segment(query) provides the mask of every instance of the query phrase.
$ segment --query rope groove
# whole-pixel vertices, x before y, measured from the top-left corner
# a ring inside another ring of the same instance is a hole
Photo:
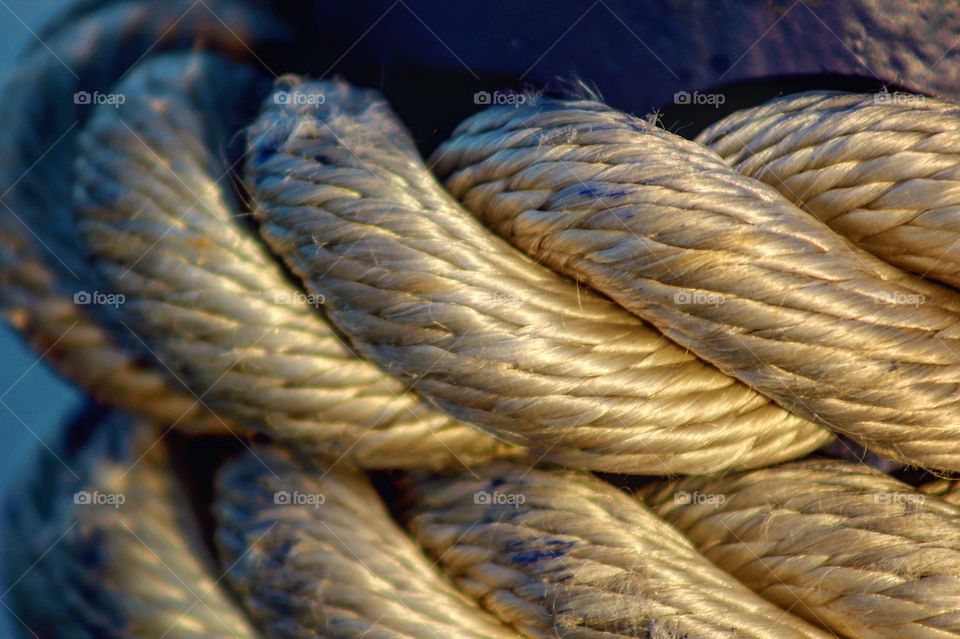
[[[915,279],[852,247],[823,225],[789,203],[775,190],[731,170],[714,152],[595,102],[544,100],[529,106],[491,108],[467,120],[436,153],[433,163],[451,191],[492,228],[538,260],[601,291],[661,329],[667,336],[798,414],[827,425],[884,454],[908,463],[943,469],[960,469],[958,366],[957,294]],[[923,304],[900,304],[899,300],[923,300]]]

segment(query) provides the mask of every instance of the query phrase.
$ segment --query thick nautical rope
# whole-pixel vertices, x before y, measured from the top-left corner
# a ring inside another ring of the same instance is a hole
[[[862,465],[842,462],[807,461],[717,478],[688,478],[649,487],[642,494],[644,501],[656,512],[684,532],[707,558],[768,599],[815,622],[850,637],[954,637],[960,635],[960,525],[960,508],[934,496],[928,496],[899,481]]]
[[[157,445],[155,430],[114,413],[103,420],[86,414],[77,419],[66,435],[74,443],[60,448],[56,458],[43,450],[28,482],[12,495],[5,508],[4,551],[7,586],[4,590],[15,610],[30,612],[23,621],[32,637],[75,639],[131,638],[210,639],[254,639],[261,636],[224,587],[177,478],[170,468],[169,454],[163,444]]]
[[[162,453],[136,439],[145,456],[93,454],[98,470],[14,509],[15,534],[37,564],[20,583],[31,595],[16,603],[30,626],[58,636],[151,636],[161,622],[186,636],[218,636],[224,618],[235,636],[254,636],[253,622],[269,636],[789,637],[822,635],[815,625],[852,637],[960,637],[958,509],[931,495],[951,488],[931,485],[922,494],[878,473],[820,461],[749,471],[803,456],[842,432],[882,455],[927,468],[959,471],[960,298],[860,250],[816,218],[893,263],[952,283],[952,106],[934,101],[905,109],[906,98],[804,95],[732,117],[701,136],[724,156],[594,101],[530,99],[523,106],[487,109],[462,125],[432,161],[461,206],[434,179],[399,120],[374,92],[289,76],[270,86],[254,69],[222,56],[282,35],[252,0],[195,13],[183,4],[91,0],[45,35],[55,57],[29,52],[4,100],[0,177],[10,215],[0,215],[0,282],[6,314],[94,396],[170,427],[265,434],[278,442],[256,447],[222,471],[215,502],[219,560],[252,623],[211,580],[205,552]],[[460,465],[467,471],[404,479],[406,522],[435,565],[398,526],[359,468],[436,468]],[[655,474],[746,472],[665,482],[642,492],[652,510],[581,470]],[[137,498],[141,511],[71,509],[66,485]],[[87,109],[72,97],[85,90],[111,91],[125,102]],[[72,516],[83,533],[54,544],[50,533]],[[123,303],[85,305],[85,295],[123,295]],[[469,468],[478,461],[527,455],[523,462]],[[191,604],[207,588],[214,603],[198,612]],[[543,459],[580,470],[532,469]],[[152,52],[191,47],[202,37],[210,51]],[[875,242],[868,229],[876,222],[891,232]],[[157,563],[188,576],[173,584]],[[36,599],[53,588],[52,607]]]
[[[456,590],[394,522],[368,480],[355,471],[327,468],[298,458],[276,447],[259,447],[224,467],[220,474],[215,505],[218,543],[224,563],[230,567],[228,577],[246,602],[252,616],[273,637],[325,637],[333,639],[360,637],[446,639],[505,639],[518,636]]]
[[[960,208],[960,107],[924,96],[884,93],[867,95],[826,92],[815,92],[788,96],[751,109],[744,109],[718,122],[698,136],[697,141],[712,148],[741,173],[763,181],[866,250],[909,271],[960,286]]]
[[[420,160],[413,143],[382,99],[371,93],[332,83],[302,83],[281,79],[276,91],[304,96],[295,101],[266,100],[262,114],[250,128],[245,177],[265,239],[310,289],[328,301],[327,316],[370,359],[416,383],[416,390],[444,410],[561,463],[587,469],[637,473],[710,472],[733,466],[750,467],[798,456],[826,441],[827,432],[790,414],[693,357],[620,308],[525,258],[498,240],[446,195]]]
[[[410,525],[420,543],[443,563],[464,590],[505,621],[515,625],[532,637],[650,637],[654,638],[734,636],[764,638],[829,637],[785,610],[776,608],[704,559],[682,535],[621,491],[585,473],[533,470],[518,464],[504,462],[474,469],[474,473],[414,481],[410,490],[413,502]]]
[[[468,463],[509,452],[509,447],[475,429],[427,408],[400,382],[358,358],[318,313],[322,298],[310,299],[288,281],[278,265],[242,224],[243,212],[230,191],[229,169],[219,156],[244,109],[252,110],[269,87],[255,70],[211,54],[169,53],[139,65],[115,90],[126,97],[123,109],[101,109],[92,117],[79,137],[74,198],[81,233],[95,255],[105,281],[126,297],[118,312],[130,329],[147,341],[162,362],[217,411],[267,434],[296,442],[302,449],[347,459],[367,467],[421,467]]]
[[[774,190],[729,168],[713,151],[595,102],[545,100],[516,108],[493,107],[467,120],[436,153],[433,164],[452,192],[491,227],[539,260],[605,293],[662,330],[667,336],[793,411],[842,432],[874,450],[908,463],[948,469],[960,468],[960,440],[956,426],[960,417],[960,319],[957,292],[922,282],[856,249]]]
[[[225,125],[203,115],[204,105],[127,126],[121,109],[103,105],[78,151],[78,208],[97,268],[70,248],[85,274],[131,295],[130,308],[107,312],[101,328],[141,342],[163,372],[213,404],[226,421],[299,442],[314,440],[313,448],[371,466],[423,466],[514,452],[401,396],[403,388],[349,355],[308,300],[324,299],[326,315],[361,354],[396,374],[446,413],[565,465],[620,472],[705,472],[762,465],[804,455],[830,435],[698,360],[625,311],[519,257],[476,224],[444,194],[417,160],[411,141],[381,103],[329,85],[299,86],[291,79],[276,90],[332,99],[293,104],[271,99],[248,137],[247,183],[266,238],[312,292],[300,296],[230,213],[232,197],[216,187]],[[858,253],[775,193],[725,167],[707,150],[595,103],[530,101],[531,107],[488,110],[464,125],[437,158],[454,191],[497,229],[557,268],[581,278],[656,324],[665,334],[787,407],[901,461],[945,469],[956,468],[954,295]],[[184,169],[169,175],[151,164],[150,131],[169,143],[180,123],[203,136],[178,150]],[[129,78],[130,116],[159,109],[147,100],[186,89]],[[62,206],[35,219],[38,234],[54,243],[77,224]],[[330,427],[310,416],[351,394],[358,402],[370,393],[383,399],[329,415]],[[324,153],[298,158],[299,146],[329,150],[342,166],[332,166]],[[907,296],[924,300],[916,307],[878,304]],[[127,146],[123,155],[99,143],[98,134]],[[130,218],[148,203],[154,226]],[[184,234],[159,231],[174,216]],[[134,152],[142,160],[127,171],[122,159]],[[407,458],[385,463],[384,451],[403,452]],[[209,269],[232,253],[234,268]],[[562,230],[547,224],[591,227]]]
[[[145,346],[118,321],[111,305],[90,304],[96,294],[113,294],[86,259],[83,243],[78,243],[71,198],[74,145],[79,125],[93,106],[82,97],[107,92],[111,84],[150,51],[190,47],[200,36],[210,48],[231,51],[281,38],[282,29],[276,20],[264,12],[229,1],[215,0],[194,11],[187,0],[158,3],[124,0],[113,2],[86,2],[44,34],[44,46],[26,52],[6,86],[7,96],[0,105],[0,120],[7,124],[0,130],[0,181],[4,186],[0,219],[0,283],[4,314],[29,337],[38,351],[57,363],[61,371],[97,398],[181,428],[206,431],[240,430],[237,426],[210,412],[155,363],[149,364]]]

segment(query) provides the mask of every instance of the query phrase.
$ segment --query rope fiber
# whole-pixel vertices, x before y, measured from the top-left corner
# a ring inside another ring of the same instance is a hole
[[[690,141],[590,97],[549,98],[529,93],[473,114],[424,162],[413,136],[380,93],[339,80],[275,74],[271,67],[317,72],[293,54],[304,31],[261,0],[81,0],[65,12],[20,59],[0,107],[0,302],[5,315],[63,374],[105,405],[79,418],[7,500],[3,603],[30,636],[96,638],[470,639],[960,638],[960,391],[958,138],[960,106],[922,95],[819,92],[790,95],[725,116]],[[891,475],[926,480],[917,490]],[[870,462],[825,461],[822,454]]]

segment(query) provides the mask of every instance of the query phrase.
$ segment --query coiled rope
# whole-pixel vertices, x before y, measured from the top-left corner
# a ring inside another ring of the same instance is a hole
[[[272,86],[241,57],[286,35],[255,2],[214,2],[207,12],[130,0],[94,0],[81,5],[45,35],[58,60],[29,51],[4,100],[0,180],[11,215],[1,215],[0,281],[6,314],[94,396],[158,423],[136,427],[122,453],[89,455],[96,471],[74,483],[144,504],[128,511],[73,508],[67,488],[24,498],[11,516],[18,547],[30,549],[14,606],[25,625],[47,636],[217,636],[223,626],[241,636],[302,637],[621,637],[957,637],[960,613],[957,511],[941,483],[917,490],[854,465],[810,461],[756,470],[806,455],[840,433],[898,461],[940,471],[959,470],[957,293],[901,271],[898,265],[952,283],[950,232],[952,212],[952,105],[934,101],[905,109],[906,98],[815,94],[790,98],[721,121],[701,137],[721,154],[591,100],[528,99],[522,106],[488,109],[465,122],[430,161],[460,204],[438,184],[397,118],[374,92],[286,75]],[[208,551],[154,440],[171,428],[271,437],[222,469],[215,493],[218,574],[205,563]],[[417,541],[399,527],[361,469],[446,469],[403,477],[397,510]],[[640,492],[651,510],[582,470],[663,475],[737,473],[658,482]],[[125,96],[123,105],[83,106],[71,98],[85,89]],[[122,304],[85,304],[82,293],[123,294]],[[543,460],[580,470],[532,468]],[[212,575],[224,574],[239,606]]]

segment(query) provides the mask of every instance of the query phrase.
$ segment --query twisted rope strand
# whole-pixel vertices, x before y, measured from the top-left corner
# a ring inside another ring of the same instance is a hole
[[[862,465],[839,462],[808,461],[718,478],[690,478],[656,484],[642,493],[652,510],[684,532],[707,558],[768,599],[849,637],[941,639],[960,635],[960,508],[933,497],[926,497],[905,484]]]
[[[884,454],[909,463],[935,468],[960,469],[960,392],[958,300],[953,292],[921,282],[858,250],[765,185],[731,170],[714,152],[595,102],[543,100],[530,106],[491,108],[467,120],[436,153],[434,163],[453,193],[492,228],[537,259],[601,291],[654,324],[672,339],[796,413],[827,425]]]
[[[0,109],[0,121],[8,123],[0,133],[0,191],[3,195],[0,211],[0,280],[4,313],[14,325],[27,332],[34,347],[57,363],[63,373],[99,399],[187,429],[224,432],[224,420],[215,417],[150,362],[147,350],[119,321],[112,305],[83,304],[86,295],[112,292],[87,261],[82,243],[78,243],[71,201],[71,165],[77,133],[96,93],[108,94],[112,83],[148,52],[191,47],[201,36],[207,47],[231,52],[278,39],[284,33],[275,19],[249,4],[222,0],[208,0],[202,5],[186,0],[158,3],[126,0],[108,3],[85,3],[66,27],[54,30],[44,39],[44,47],[27,52],[6,85]]]
[[[411,490],[414,504],[410,526],[421,545],[440,560],[463,588],[506,622],[514,623],[529,636],[591,639],[622,637],[678,638],[721,637],[762,638],[824,637],[828,635],[768,603],[704,559],[685,538],[624,493],[584,473],[532,470],[512,463],[488,464],[478,469],[478,478],[464,475],[414,481]]]
[[[899,93],[861,94],[813,92],[776,99],[759,107],[739,111],[710,126],[696,140],[712,148],[741,173],[763,181],[866,250],[904,269],[960,286],[960,195],[960,109],[957,105],[922,96]]]
[[[354,356],[322,319],[315,304],[290,283],[257,240],[236,222],[243,215],[229,193],[228,169],[221,157],[243,107],[257,104],[267,87],[253,70],[213,54],[175,53],[162,55],[140,65],[114,90],[126,98],[121,108],[106,104],[99,108],[79,136],[74,199],[79,217],[79,229],[111,287],[127,296],[119,311],[127,325],[149,342],[160,358],[219,412],[278,438],[295,440],[303,449],[369,467],[432,467],[468,462],[508,453],[510,448],[478,429],[458,423],[424,406],[396,380]]]
[[[325,469],[299,460],[277,447],[258,447],[253,454],[247,454],[229,464],[220,472],[215,510],[218,522],[217,539],[231,580],[253,615],[272,637],[348,639],[359,637],[374,639],[505,639],[518,636],[484,612],[450,585],[397,525],[393,522],[369,481],[353,471]]]
[[[246,177],[265,239],[312,291],[326,297],[330,321],[351,337],[359,351],[390,371],[412,381],[419,392],[451,415],[478,425],[560,463],[597,470],[649,473],[708,472],[733,467],[751,467],[802,455],[830,438],[826,431],[783,410],[678,348],[650,327],[600,297],[531,262],[483,228],[447,196],[424,167],[407,133],[376,94],[333,83],[302,83],[290,77],[276,86],[278,92],[299,96],[296,100],[267,100],[263,112],[250,129]]]
[[[113,414],[97,425],[90,439],[77,450],[63,452],[58,460],[44,454],[44,462],[31,475],[26,489],[7,503],[5,542],[7,584],[20,620],[33,637],[68,639],[138,638],[199,639],[254,639],[260,635],[214,577],[213,565],[179,485],[167,468],[169,461],[165,447],[155,445],[153,429]],[[81,419],[72,429],[76,432],[92,426]]]

